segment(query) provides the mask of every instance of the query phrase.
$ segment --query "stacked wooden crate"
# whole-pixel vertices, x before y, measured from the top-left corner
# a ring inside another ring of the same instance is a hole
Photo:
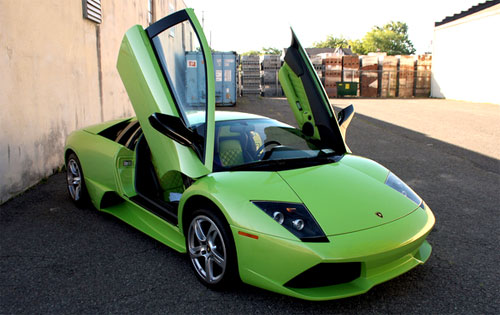
[[[342,56],[330,56],[324,59],[323,58],[324,74],[324,86],[327,93],[330,98],[337,96],[337,82],[341,82],[342,76]]]
[[[257,55],[249,55],[245,56],[241,56],[240,63],[241,61],[241,81],[242,87],[241,91],[243,96],[248,95],[260,95],[261,90],[260,85],[260,57]]]
[[[361,96],[366,97],[377,97],[378,93],[378,56],[363,56],[361,60],[361,76],[360,80],[361,80],[360,92]]]
[[[381,88],[380,97],[396,97],[397,83],[397,71],[398,61],[397,57],[393,56],[385,56],[382,63],[382,69]]]
[[[359,95],[359,64],[360,66],[359,56],[355,55],[344,55],[343,58],[343,82],[354,82],[358,83],[358,91],[355,95]]]
[[[262,96],[282,96],[283,92],[278,78],[278,73],[281,66],[281,60],[279,55],[265,55],[263,58],[261,66],[262,66]]]
[[[399,68],[398,89],[398,96],[404,98],[413,96],[414,82],[414,75],[415,61],[414,56],[400,56]]]
[[[425,54],[427,55],[419,55],[418,57],[417,64],[415,88],[415,96],[420,97],[430,97],[431,76],[432,60],[432,55]]]
[[[323,83],[323,76],[324,68],[322,60],[323,60],[321,56],[319,55],[315,55],[310,57],[311,62],[318,76]]]

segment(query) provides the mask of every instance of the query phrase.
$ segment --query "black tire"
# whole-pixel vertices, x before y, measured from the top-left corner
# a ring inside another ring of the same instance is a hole
[[[238,270],[237,257],[233,238],[229,226],[224,218],[218,213],[212,210],[198,209],[191,214],[186,235],[186,246],[189,262],[196,276],[200,282],[209,288],[215,290],[225,290],[235,287],[240,281]],[[202,233],[199,235],[200,228]]]
[[[82,206],[87,205],[90,199],[86,187],[83,172],[80,162],[78,158],[75,153],[71,153],[68,157],[66,163],[66,173],[67,187],[69,195],[73,202],[78,206]]]

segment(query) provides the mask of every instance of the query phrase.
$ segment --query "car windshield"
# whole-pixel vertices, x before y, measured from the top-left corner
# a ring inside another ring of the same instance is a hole
[[[335,152],[320,141],[305,136],[300,130],[274,120],[262,118],[263,119],[252,119],[220,121],[215,124],[215,140],[214,171],[235,170],[264,170],[296,168],[314,164],[328,163],[332,162],[331,157],[335,156]]]

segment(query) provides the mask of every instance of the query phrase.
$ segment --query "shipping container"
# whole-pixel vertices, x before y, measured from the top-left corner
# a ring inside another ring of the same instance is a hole
[[[205,69],[203,56],[201,52],[190,51],[186,53],[186,94],[187,102],[190,107],[197,106],[201,106],[206,103],[206,90]]]
[[[223,106],[231,106],[235,105],[237,97],[237,77],[236,79],[237,56],[235,52],[212,52],[214,66],[215,78],[215,89],[216,105]],[[206,89],[204,61],[201,52],[187,52],[186,57],[186,70],[187,100],[189,106],[199,106],[206,102]]]
[[[236,52],[214,52],[212,53],[215,75],[215,87],[216,105],[223,106],[231,106],[235,105],[237,96],[237,82],[236,78],[237,68],[237,56]]]

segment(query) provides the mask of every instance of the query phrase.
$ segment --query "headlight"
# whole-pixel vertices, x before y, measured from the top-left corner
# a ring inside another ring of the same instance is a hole
[[[303,204],[295,203],[276,202],[266,201],[252,201],[252,203],[261,209],[278,223],[304,242],[328,242],[327,238],[319,225],[308,210]]]
[[[399,192],[414,202],[419,206],[423,208],[423,203],[421,198],[406,184],[394,174],[390,172],[385,182],[385,184]]]

